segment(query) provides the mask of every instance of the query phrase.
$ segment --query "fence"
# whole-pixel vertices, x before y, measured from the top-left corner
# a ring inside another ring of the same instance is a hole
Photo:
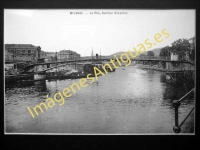
[[[183,124],[187,119],[190,115],[194,109],[194,107],[192,108],[185,118],[185,119],[182,120],[180,124],[179,125],[178,112],[178,108],[180,105],[182,100],[193,91],[194,91],[194,88],[186,94],[180,99],[179,100],[175,100],[173,101],[173,105],[175,108],[175,126],[173,127],[173,131],[176,133],[180,133],[181,131],[181,127]]]

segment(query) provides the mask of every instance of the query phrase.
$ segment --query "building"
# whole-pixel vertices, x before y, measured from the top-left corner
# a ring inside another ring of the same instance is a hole
[[[11,61],[9,62],[5,62],[4,66],[5,70],[6,71],[10,70],[14,70],[15,68],[15,63]]]
[[[14,54],[9,52],[10,51],[5,50],[7,51],[4,51],[5,61],[13,61],[14,60],[14,56],[13,58]]]
[[[10,61],[12,58],[12,61],[28,61],[35,60],[35,59],[43,57],[45,54],[45,52],[41,50],[41,47],[39,46],[35,46],[31,44],[5,44],[5,61]]]
[[[67,50],[62,50],[60,51],[59,51],[57,55],[59,55],[57,57],[59,58],[57,59],[61,61],[66,60],[79,60],[80,58],[80,54],[76,53],[75,51]]]
[[[170,52],[171,56],[171,61],[178,61],[179,54],[178,56],[178,54],[174,52]]]

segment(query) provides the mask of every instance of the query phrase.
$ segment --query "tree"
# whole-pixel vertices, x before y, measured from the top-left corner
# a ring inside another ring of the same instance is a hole
[[[175,53],[179,55],[179,59],[181,59],[185,54],[190,52],[190,44],[188,40],[184,39],[179,39],[173,42],[171,47],[170,48],[170,52],[171,52]]]
[[[138,56],[147,56],[143,53],[142,53]]]
[[[141,58],[145,58],[147,56],[143,53],[141,53],[141,55],[140,53],[138,57]]]
[[[190,51],[189,56],[191,61],[194,61],[195,59],[195,43],[192,43],[190,49]]]
[[[170,52],[169,54],[170,50],[170,47],[168,46],[165,47],[160,50],[160,52],[159,56],[163,56],[166,57],[170,56]]]
[[[147,56],[154,56],[154,52],[152,51],[147,51]]]

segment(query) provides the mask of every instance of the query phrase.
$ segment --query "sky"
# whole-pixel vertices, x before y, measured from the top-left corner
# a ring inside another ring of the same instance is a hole
[[[83,56],[91,56],[92,51],[93,49],[93,54],[110,55],[117,52],[131,50],[139,44],[144,42],[148,38],[150,42],[154,40],[154,34],[161,33],[164,28],[170,34],[169,38],[165,39],[161,42],[156,44],[149,50],[166,46],[170,46],[174,41],[183,38],[188,39],[195,36],[195,22],[196,18],[194,9],[160,10],[113,9],[4,9],[4,44],[30,44],[41,47],[43,51],[54,52],[62,50],[70,50],[75,51]],[[114,12],[122,12],[125,14],[114,14]],[[82,12],[82,14],[73,14],[76,12]]]

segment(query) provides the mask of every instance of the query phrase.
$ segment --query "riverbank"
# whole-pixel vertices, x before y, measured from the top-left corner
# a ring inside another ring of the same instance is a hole
[[[169,70],[165,68],[159,68],[158,65],[154,65],[150,66],[151,65],[136,64],[137,67],[141,69],[150,70],[160,71],[165,73],[169,75],[169,74],[173,75],[171,74],[175,73],[175,77],[174,75],[173,78],[179,77],[179,79],[181,79],[180,81],[181,83],[183,78],[184,82],[194,83],[195,77],[195,71],[189,70],[188,71],[186,70],[175,71]]]

